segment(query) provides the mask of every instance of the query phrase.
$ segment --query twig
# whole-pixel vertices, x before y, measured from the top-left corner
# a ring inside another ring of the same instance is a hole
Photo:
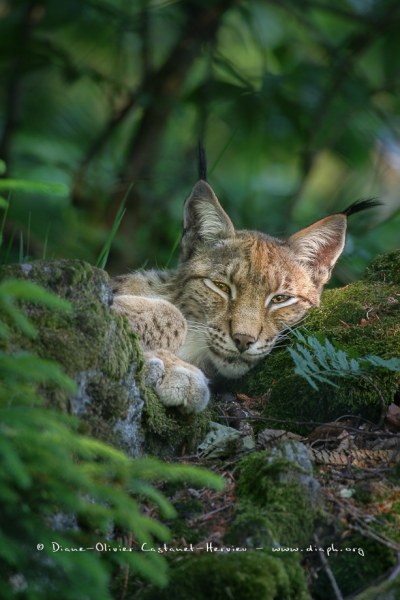
[[[153,72],[146,82],[145,91],[149,99],[137,129],[131,139],[126,155],[124,175],[127,180],[136,180],[141,177],[143,169],[147,168],[151,163],[161,139],[165,124],[180,94],[187,75],[200,49],[215,36],[224,13],[234,4],[234,0],[220,0],[207,5],[191,1],[183,3],[186,21],[182,29],[182,35],[171,51],[169,57],[157,72]]]
[[[364,526],[365,517],[365,513],[357,508],[356,506],[342,499],[335,497],[330,497],[329,501],[337,505],[340,509],[344,510],[354,519],[354,523],[348,523],[348,527],[364,536],[374,540],[394,550],[399,553],[400,551],[400,544],[384,536],[373,531],[369,528]],[[369,515],[370,519],[377,521],[376,517]]]
[[[197,522],[201,522],[207,520],[212,516],[215,514],[232,507],[233,503],[231,502],[227,504],[214,510],[207,513],[206,514],[191,520],[191,523]]]
[[[303,421],[284,419],[279,419],[270,417],[258,416],[231,416],[219,415],[218,418],[222,420],[235,421],[263,421],[282,424],[285,425],[300,425],[319,426],[323,426],[327,428],[338,429],[356,433],[363,436],[376,436],[384,438],[398,438],[399,434],[398,433],[378,431],[363,431],[348,425],[342,425],[334,423],[330,423],[314,421]],[[360,418],[359,416],[355,417],[355,415],[346,415],[346,418]]]
[[[400,572],[400,551],[398,551],[397,554],[397,564],[394,568],[390,574],[388,578],[388,581],[392,581],[395,579],[396,579]]]
[[[362,527],[359,523],[355,524],[349,524],[349,528],[356,531],[362,535],[380,543],[385,546],[398,552],[400,551],[400,544],[397,543],[367,528]]]
[[[320,559],[328,578],[330,581],[336,600],[344,600],[344,598],[339,587],[332,571],[330,567],[327,559],[324,553],[320,551],[319,555]],[[314,542],[319,548],[321,545],[320,541],[317,535],[314,535]]]
[[[388,578],[388,581],[393,581],[400,573],[400,552],[397,552],[397,564],[393,570],[390,574]]]
[[[291,201],[288,205],[288,216],[292,215],[295,208],[302,195],[307,180],[312,170],[318,152],[322,146],[318,141],[321,127],[330,111],[333,103],[350,75],[353,71],[356,60],[361,55],[376,41],[376,35],[371,35],[370,31],[363,30],[350,35],[341,45],[342,55],[338,58],[333,75],[314,112],[309,131],[309,138],[304,148],[302,160],[302,168],[303,172],[302,179],[297,189],[292,195]],[[398,14],[399,7],[397,2],[387,7],[384,19],[377,20],[373,23],[376,33],[382,35],[393,23]]]
[[[365,381],[371,385],[376,392],[379,398],[380,403],[381,413],[378,425],[382,426],[384,422],[386,414],[386,402],[384,397],[380,389],[375,383],[372,378],[372,377],[365,375],[362,374],[361,376]]]

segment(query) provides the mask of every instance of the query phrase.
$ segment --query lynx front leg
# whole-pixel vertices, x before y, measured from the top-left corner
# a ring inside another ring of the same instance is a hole
[[[167,406],[181,407],[187,413],[200,412],[207,406],[210,396],[207,379],[200,369],[180,359],[174,355],[183,343],[185,339],[187,328],[186,321],[180,310],[166,300],[130,295],[121,295],[114,298],[114,310],[126,316],[133,330],[140,335],[145,352],[146,366],[146,384],[153,389],[162,402]]]
[[[160,350],[156,352],[145,352],[146,364],[146,384],[152,388],[165,406],[181,407],[187,413],[200,412],[205,409],[209,401],[210,394],[206,377],[201,370],[194,366],[183,361],[167,351]]]
[[[187,328],[186,320],[177,307],[165,300],[156,298],[152,298],[130,295],[120,295],[114,297],[113,309],[122,315],[126,316],[133,330],[141,336],[142,344],[145,350],[154,350],[163,349],[168,350],[173,353],[177,352],[185,339]]]

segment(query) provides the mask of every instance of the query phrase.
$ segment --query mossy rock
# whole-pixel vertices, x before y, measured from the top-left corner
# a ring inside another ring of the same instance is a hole
[[[170,584],[163,590],[152,588],[139,595],[140,600],[188,600],[225,600],[229,598],[233,600],[310,600],[301,566],[291,557],[287,556],[283,559],[272,556],[263,552],[240,552],[236,553],[218,554],[213,553],[194,556],[175,563],[170,573]]]
[[[16,331],[7,343],[7,352],[23,350],[60,363],[64,369],[77,383],[77,393],[71,398],[67,393],[48,389],[42,391],[49,405],[81,416],[81,431],[122,448],[132,455],[140,454],[143,449],[170,456],[184,445],[191,451],[200,440],[208,426],[207,413],[192,417],[184,417],[176,410],[165,408],[154,394],[144,386],[142,372],[144,363],[139,338],[131,331],[126,319],[111,310],[112,296],[109,278],[106,272],[79,260],[56,260],[4,266],[0,268],[0,279],[21,279],[35,282],[70,302],[73,308],[72,313],[62,313],[31,303],[24,304],[27,315],[37,329],[38,335],[33,340]]]
[[[173,455],[180,451],[188,452],[188,453],[196,451],[198,445],[203,439],[209,429],[210,420],[213,420],[215,408],[210,406],[203,412],[196,414],[184,414],[175,408],[166,408],[159,400],[152,390],[145,390],[145,397],[146,399],[143,412],[143,423],[146,433],[146,451],[161,457],[168,457]]]
[[[278,444],[274,449],[250,454],[239,463],[238,470],[239,476],[236,488],[238,500],[235,519],[226,539],[237,542],[244,541],[239,534],[245,531],[247,525],[249,534],[246,543],[257,544],[263,541],[265,548],[275,546],[305,548],[311,539],[317,519],[320,514],[319,485],[312,475],[312,465],[310,459],[303,454],[308,452],[303,444],[292,442]],[[256,535],[254,530],[256,523],[259,528]]]
[[[268,400],[265,404],[264,416],[274,419],[282,419],[282,423],[274,423],[276,427],[284,426],[284,420],[328,422],[344,414],[360,415],[376,421],[399,392],[400,382],[400,373],[374,370],[369,376],[370,380],[358,377],[336,379],[337,388],[327,384],[319,384],[318,391],[310,387],[306,380],[294,373],[294,364],[286,348],[275,351],[248,375],[242,383],[243,390],[257,397],[268,393]],[[325,291],[323,295],[320,308],[311,311],[306,322],[307,335],[315,336],[319,339],[327,338],[352,356],[359,357],[374,355],[387,359],[399,356],[400,340],[400,286],[397,282],[397,271],[378,270],[379,265],[387,265],[387,257],[382,257],[370,266],[369,278],[374,280],[355,282],[344,287]],[[290,424],[290,429],[305,433],[310,430],[303,426]],[[389,258],[395,255],[397,261],[400,253],[392,253]],[[382,273],[386,282],[378,280]]]

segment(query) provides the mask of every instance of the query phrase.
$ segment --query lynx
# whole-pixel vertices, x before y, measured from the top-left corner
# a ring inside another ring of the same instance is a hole
[[[284,240],[255,231],[236,230],[208,183],[200,179],[185,202],[180,261],[176,270],[166,271],[149,270],[116,277],[113,281],[114,309],[127,317],[134,331],[140,334],[146,360],[146,380],[166,406],[180,406],[185,412],[200,412],[206,407],[210,396],[208,380],[220,376],[235,378],[242,376],[268,355],[287,329],[299,322],[310,309],[319,305],[321,293],[344,246],[348,216],[377,204],[370,200],[357,202],[342,212],[324,218]]]

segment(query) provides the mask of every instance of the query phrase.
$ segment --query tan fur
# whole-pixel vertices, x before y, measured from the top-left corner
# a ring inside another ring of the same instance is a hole
[[[181,406],[189,412],[202,410],[210,399],[206,377],[224,376],[232,378],[241,376],[267,355],[286,330],[301,320],[310,308],[318,305],[323,285],[328,281],[332,269],[344,246],[346,226],[346,216],[339,214],[327,217],[294,235],[285,241],[252,231],[236,231],[208,184],[200,180],[196,185],[186,203],[180,265],[175,271],[143,271],[114,279],[115,309],[128,318],[134,330],[140,332],[147,358],[147,380],[167,406]],[[279,295],[290,298],[281,304],[273,303],[273,298]]]

